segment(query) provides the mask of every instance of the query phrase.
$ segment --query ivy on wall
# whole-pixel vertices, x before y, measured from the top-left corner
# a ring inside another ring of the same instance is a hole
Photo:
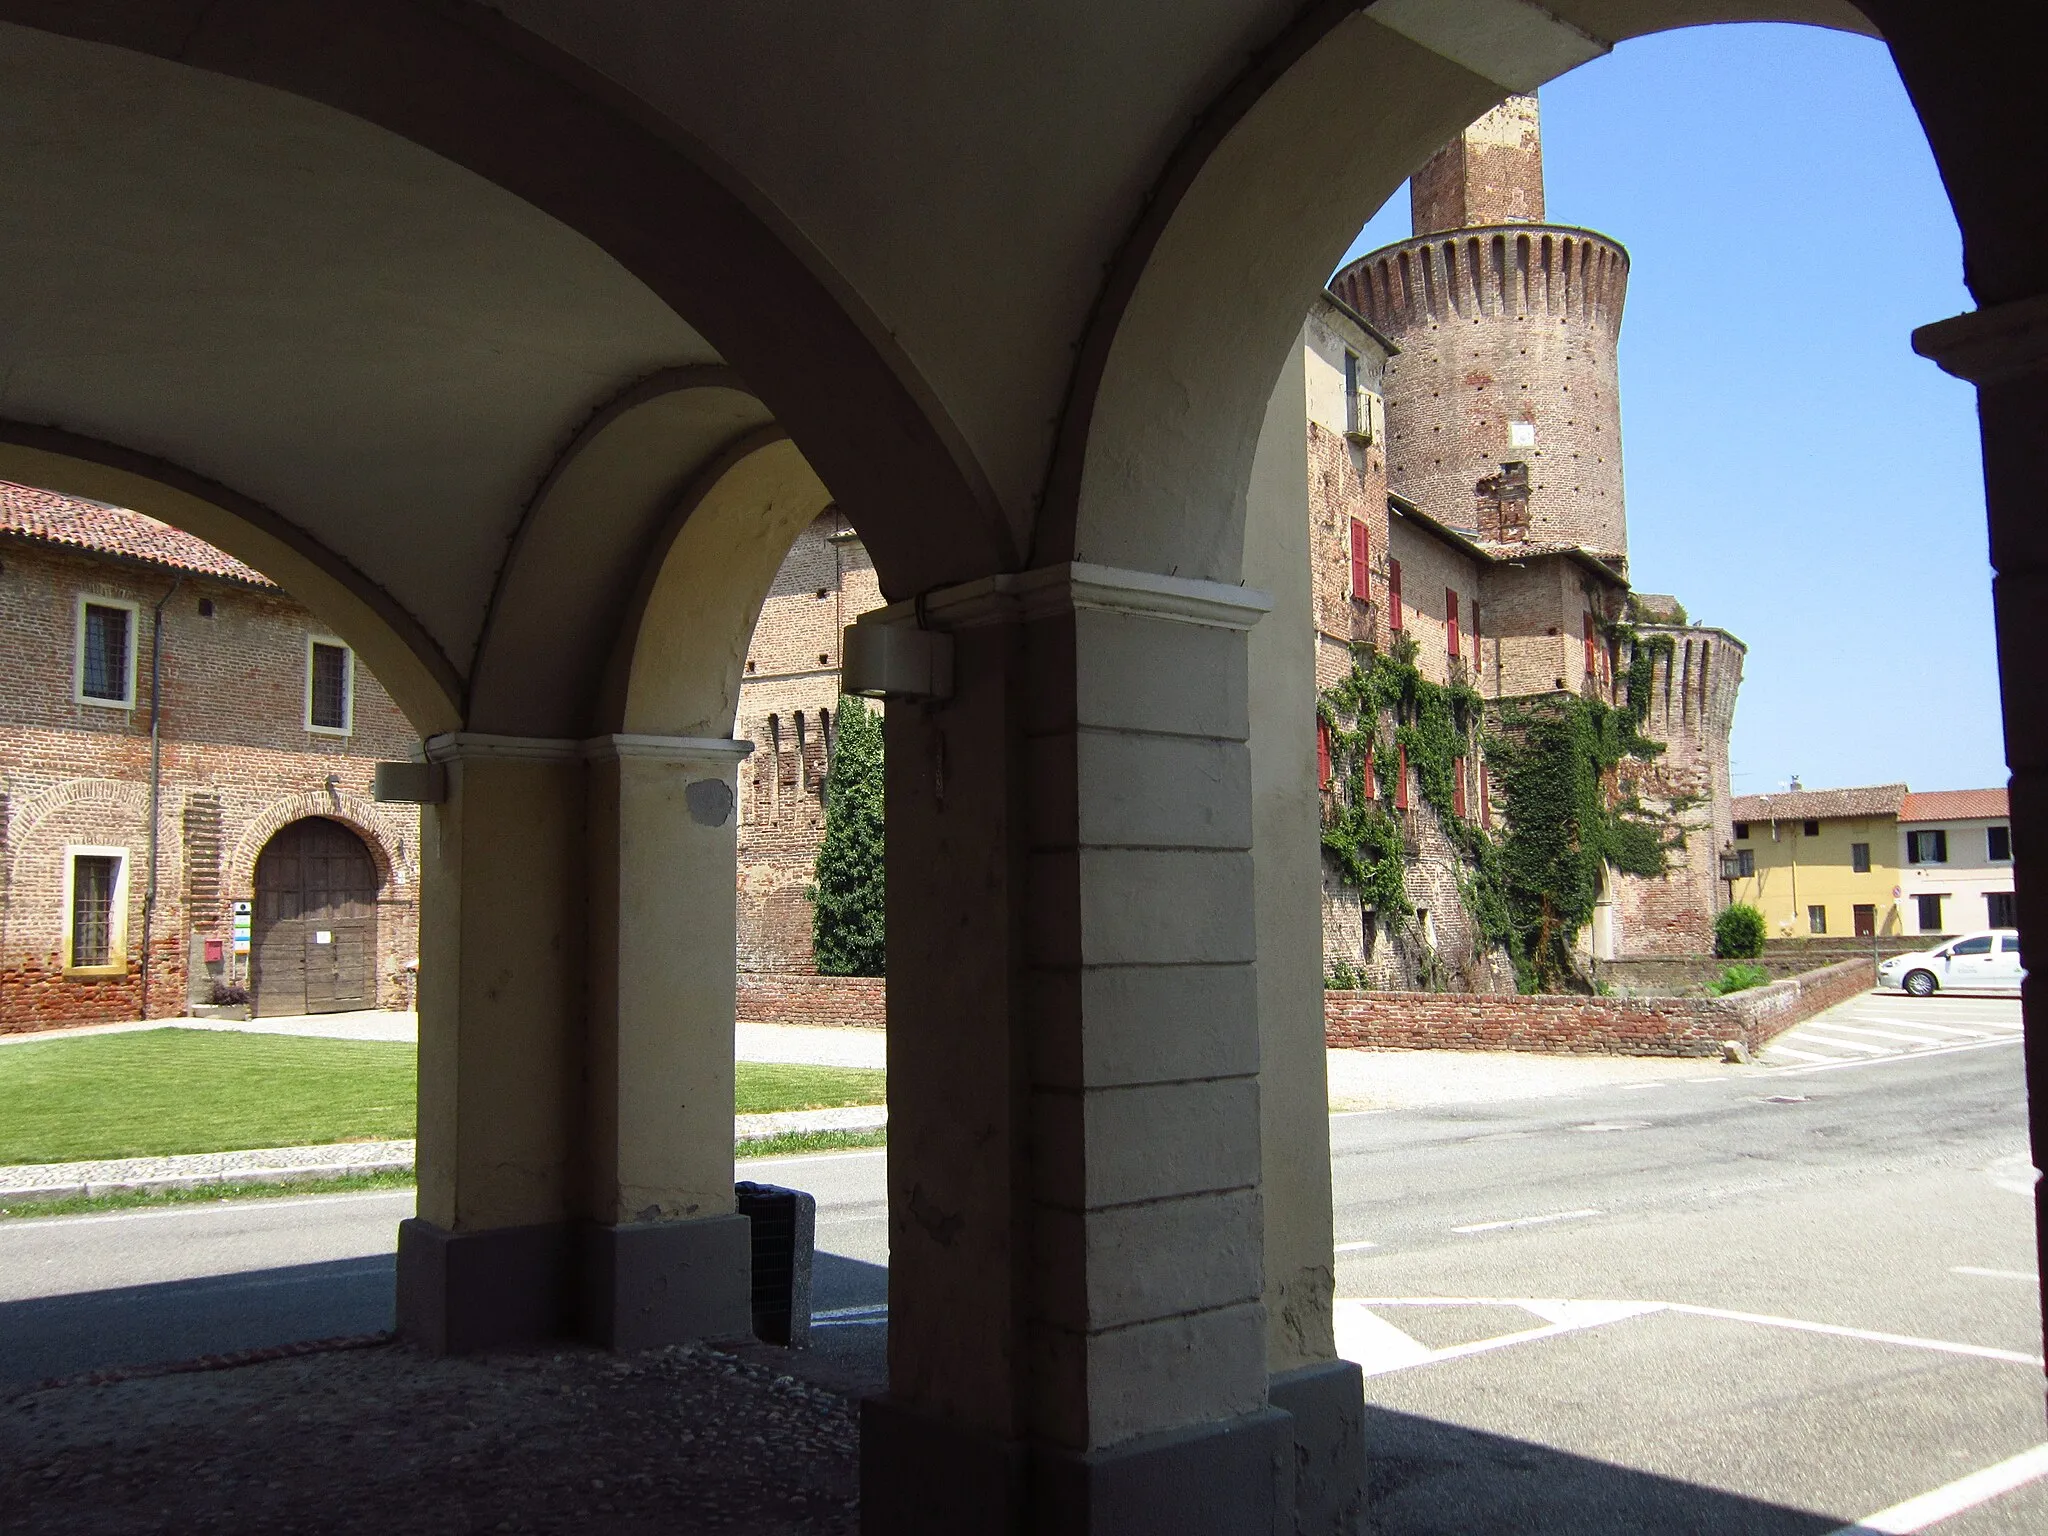
[[[1491,709],[1457,666],[1448,685],[1433,684],[1416,668],[1414,640],[1399,636],[1390,654],[1355,645],[1352,670],[1320,696],[1318,710],[1330,741],[1333,795],[1321,838],[1342,882],[1389,924],[1408,916],[1403,829],[1393,810],[1395,767],[1403,747],[1419,793],[1463,856],[1460,897],[1482,940],[1507,950],[1523,992],[1582,986],[1572,954],[1574,940],[1592,917],[1605,868],[1648,877],[1664,873],[1671,841],[1668,817],[1652,814],[1622,781],[1618,770],[1625,759],[1649,760],[1664,748],[1642,734],[1657,651],[1671,647],[1668,636],[1640,641],[1630,629],[1629,704],[1619,708],[1561,692],[1500,702]],[[1482,743],[1504,811],[1499,837],[1456,811],[1455,763]],[[1373,795],[1366,792],[1368,752],[1378,771]]]

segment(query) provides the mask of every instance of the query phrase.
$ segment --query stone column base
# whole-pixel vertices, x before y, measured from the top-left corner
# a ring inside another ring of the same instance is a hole
[[[433,1354],[460,1354],[488,1348],[560,1337],[567,1330],[573,1253],[572,1228],[564,1223],[452,1233],[418,1217],[400,1224],[397,1260],[397,1319],[400,1334]]]
[[[751,1233],[745,1217],[730,1215],[691,1221],[606,1225],[570,1222],[452,1233],[417,1217],[400,1223],[397,1308],[399,1333],[434,1354],[456,1354],[577,1335],[612,1349],[635,1350],[696,1339],[749,1337],[751,1330]]]
[[[1366,1462],[1361,1368],[1347,1360],[1332,1360],[1272,1376],[1268,1387],[1271,1405],[1292,1415],[1295,1452],[1295,1530],[1302,1536],[1358,1536],[1366,1529]]]
[[[861,1459],[862,1536],[953,1536],[968,1531],[996,1536],[1292,1536],[1295,1526],[1293,1487],[1295,1444],[1291,1415],[1275,1409],[1140,1439],[1102,1451],[1080,1453],[999,1440],[883,1399],[863,1403]]]
[[[582,1226],[578,1234],[578,1332],[589,1341],[617,1350],[640,1350],[699,1339],[740,1339],[752,1336],[750,1221],[736,1214],[681,1221]]]

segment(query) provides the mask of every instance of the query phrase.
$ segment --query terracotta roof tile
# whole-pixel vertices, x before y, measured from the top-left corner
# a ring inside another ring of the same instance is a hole
[[[263,575],[197,537],[135,511],[0,481],[0,533],[261,587],[276,586]]]
[[[1901,820],[1918,822],[1950,820],[2003,818],[2009,816],[2008,792],[2003,788],[1976,789],[1911,793],[1906,796],[1900,815]]]
[[[1735,821],[1810,820],[1897,816],[1908,797],[1908,785],[1900,783],[1887,785],[1779,792],[1775,794],[1736,796],[1731,803],[1732,817]]]

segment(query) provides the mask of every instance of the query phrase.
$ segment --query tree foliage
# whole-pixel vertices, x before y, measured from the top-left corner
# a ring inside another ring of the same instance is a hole
[[[1725,908],[1716,916],[1714,924],[1714,952],[1717,957],[1732,959],[1749,959],[1763,955],[1767,932],[1764,915],[1756,906],[1746,903],[1735,903]]]
[[[824,791],[826,815],[823,837],[814,863],[814,883],[805,893],[814,906],[814,957],[820,975],[877,976],[885,974],[885,889],[883,744],[879,714],[854,697],[843,702]]]

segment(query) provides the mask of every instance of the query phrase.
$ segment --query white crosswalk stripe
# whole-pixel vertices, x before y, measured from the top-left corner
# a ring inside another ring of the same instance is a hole
[[[1894,993],[1871,992],[1861,995],[1791,1029],[1767,1045],[1758,1056],[1764,1065],[1811,1069],[1832,1064],[1952,1050],[2019,1038],[2023,1029],[2018,998],[1946,995],[1917,999]]]

